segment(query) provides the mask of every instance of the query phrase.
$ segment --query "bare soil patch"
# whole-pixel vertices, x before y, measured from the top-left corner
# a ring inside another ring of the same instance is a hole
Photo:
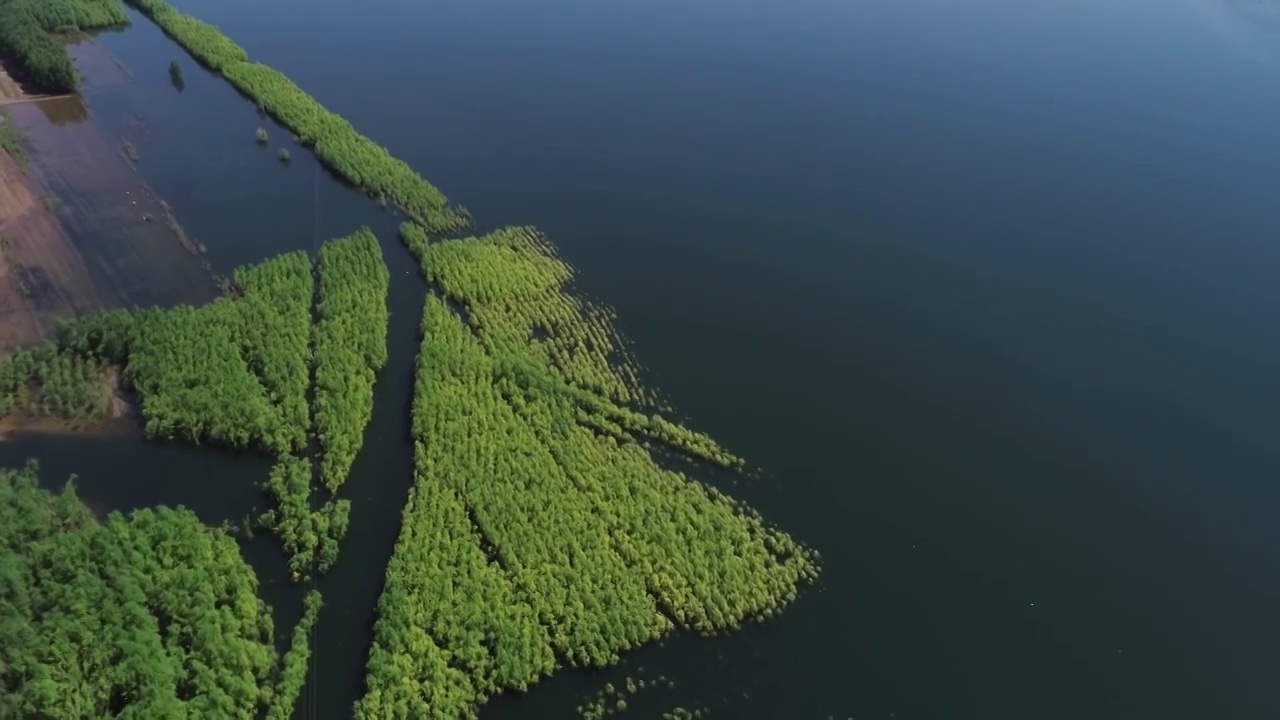
[[[0,154],[0,256],[0,354],[19,346],[33,344],[54,328],[55,317],[76,315],[97,306],[99,301],[79,254],[71,244],[55,216],[57,204],[47,201],[32,178],[8,154]]]

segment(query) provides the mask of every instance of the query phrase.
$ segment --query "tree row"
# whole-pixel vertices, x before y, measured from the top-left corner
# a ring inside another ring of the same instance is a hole
[[[470,223],[466,211],[450,206],[443,194],[405,163],[391,155],[387,150],[359,132],[344,118],[326,109],[284,75],[264,65],[249,62],[245,51],[223,35],[217,28],[178,11],[162,0],[128,0],[202,63],[221,74],[240,91],[293,132],[322,162],[339,176],[372,196],[392,202],[433,232],[445,233],[462,229]]]
[[[373,390],[376,377],[387,362],[388,293],[390,277],[377,240],[369,230],[362,229],[350,236],[326,243],[319,252],[319,297],[314,328],[315,358],[315,428],[320,447],[320,475],[322,483],[330,493],[335,492],[348,475],[373,411]]]

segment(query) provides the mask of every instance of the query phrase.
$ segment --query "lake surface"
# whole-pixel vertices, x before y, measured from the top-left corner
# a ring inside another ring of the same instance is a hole
[[[521,699],[499,698],[481,714],[487,718],[563,718],[608,680],[662,673],[678,683],[627,712],[645,718],[678,704],[744,720],[775,718],[1280,718],[1280,445],[1280,203],[1280,5],[1271,0],[972,0],[738,0],[470,1],[182,0],[177,6],[219,26],[257,60],[277,68],[472,210],[481,230],[509,223],[539,225],[580,270],[582,291],[615,307],[640,359],[681,416],[768,472],[732,491],[825,556],[823,577],[782,617],[722,639],[676,637],[606,673],[563,672]],[[393,235],[397,218],[329,179],[303,151],[285,168],[274,157],[290,137],[138,17],[132,29],[98,38],[133,74],[132,84],[85,88],[93,120],[114,127],[145,124],[140,170],[221,271],[370,225],[381,237],[392,272],[392,360],[378,387],[376,415],[351,479],[352,525],[339,565],[326,580],[305,717],[344,718],[359,691],[372,614],[410,477],[405,427],[423,284]],[[124,440],[40,440],[0,444],[0,462],[39,453],[51,473],[79,472],[84,495],[114,507],[185,502],[209,521],[238,520],[254,505],[266,462]],[[246,545],[265,582],[282,567],[266,538]],[[296,592],[268,584],[281,624],[297,617]],[[184,88],[169,84],[169,60],[183,64]],[[273,133],[268,149],[252,142],[259,124]]]

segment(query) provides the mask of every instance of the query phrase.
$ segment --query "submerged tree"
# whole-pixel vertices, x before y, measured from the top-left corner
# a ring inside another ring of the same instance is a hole
[[[176,61],[171,61],[168,68],[168,73],[171,84],[179,93],[185,91],[185,82],[181,68]]]

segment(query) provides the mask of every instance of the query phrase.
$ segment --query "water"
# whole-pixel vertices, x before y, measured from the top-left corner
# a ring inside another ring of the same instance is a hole
[[[1280,624],[1272,610],[1280,597],[1279,456],[1271,441],[1280,426],[1280,343],[1271,328],[1279,308],[1280,166],[1267,153],[1280,143],[1280,6],[1264,0],[903,1],[687,2],[392,2],[185,0],[178,6],[220,26],[256,59],[278,68],[472,210],[482,227],[536,223],[582,271],[583,290],[615,306],[640,358],[683,416],[770,473],[737,489],[769,518],[825,554],[823,581],[781,618],[724,639],[676,638],[608,674],[563,673],[522,698],[495,700],[484,717],[563,717],[602,684],[639,672],[669,674],[679,686],[658,698],[734,718],[1268,718],[1280,715]],[[369,224],[382,237],[393,275],[393,360],[378,388],[377,415],[351,481],[353,529],[325,592],[306,716],[342,718],[355,695],[379,580],[409,478],[404,419],[422,286],[392,235],[395,219],[321,174],[301,151],[287,169],[274,160],[287,137],[145,23],[101,39],[133,72],[135,83],[87,92],[92,114],[147,124],[140,169],[222,271]],[[136,444],[112,452],[115,475],[90,441],[30,447],[59,457],[59,468],[118,478],[121,507],[150,482],[157,502],[188,502],[211,520],[240,514],[265,469],[198,455],[222,480],[203,482],[177,449],[170,466],[149,464],[155,448]],[[183,63],[185,90],[170,86],[166,66]],[[171,485],[132,478],[168,466]],[[259,124],[277,137],[265,151],[252,142]]]

